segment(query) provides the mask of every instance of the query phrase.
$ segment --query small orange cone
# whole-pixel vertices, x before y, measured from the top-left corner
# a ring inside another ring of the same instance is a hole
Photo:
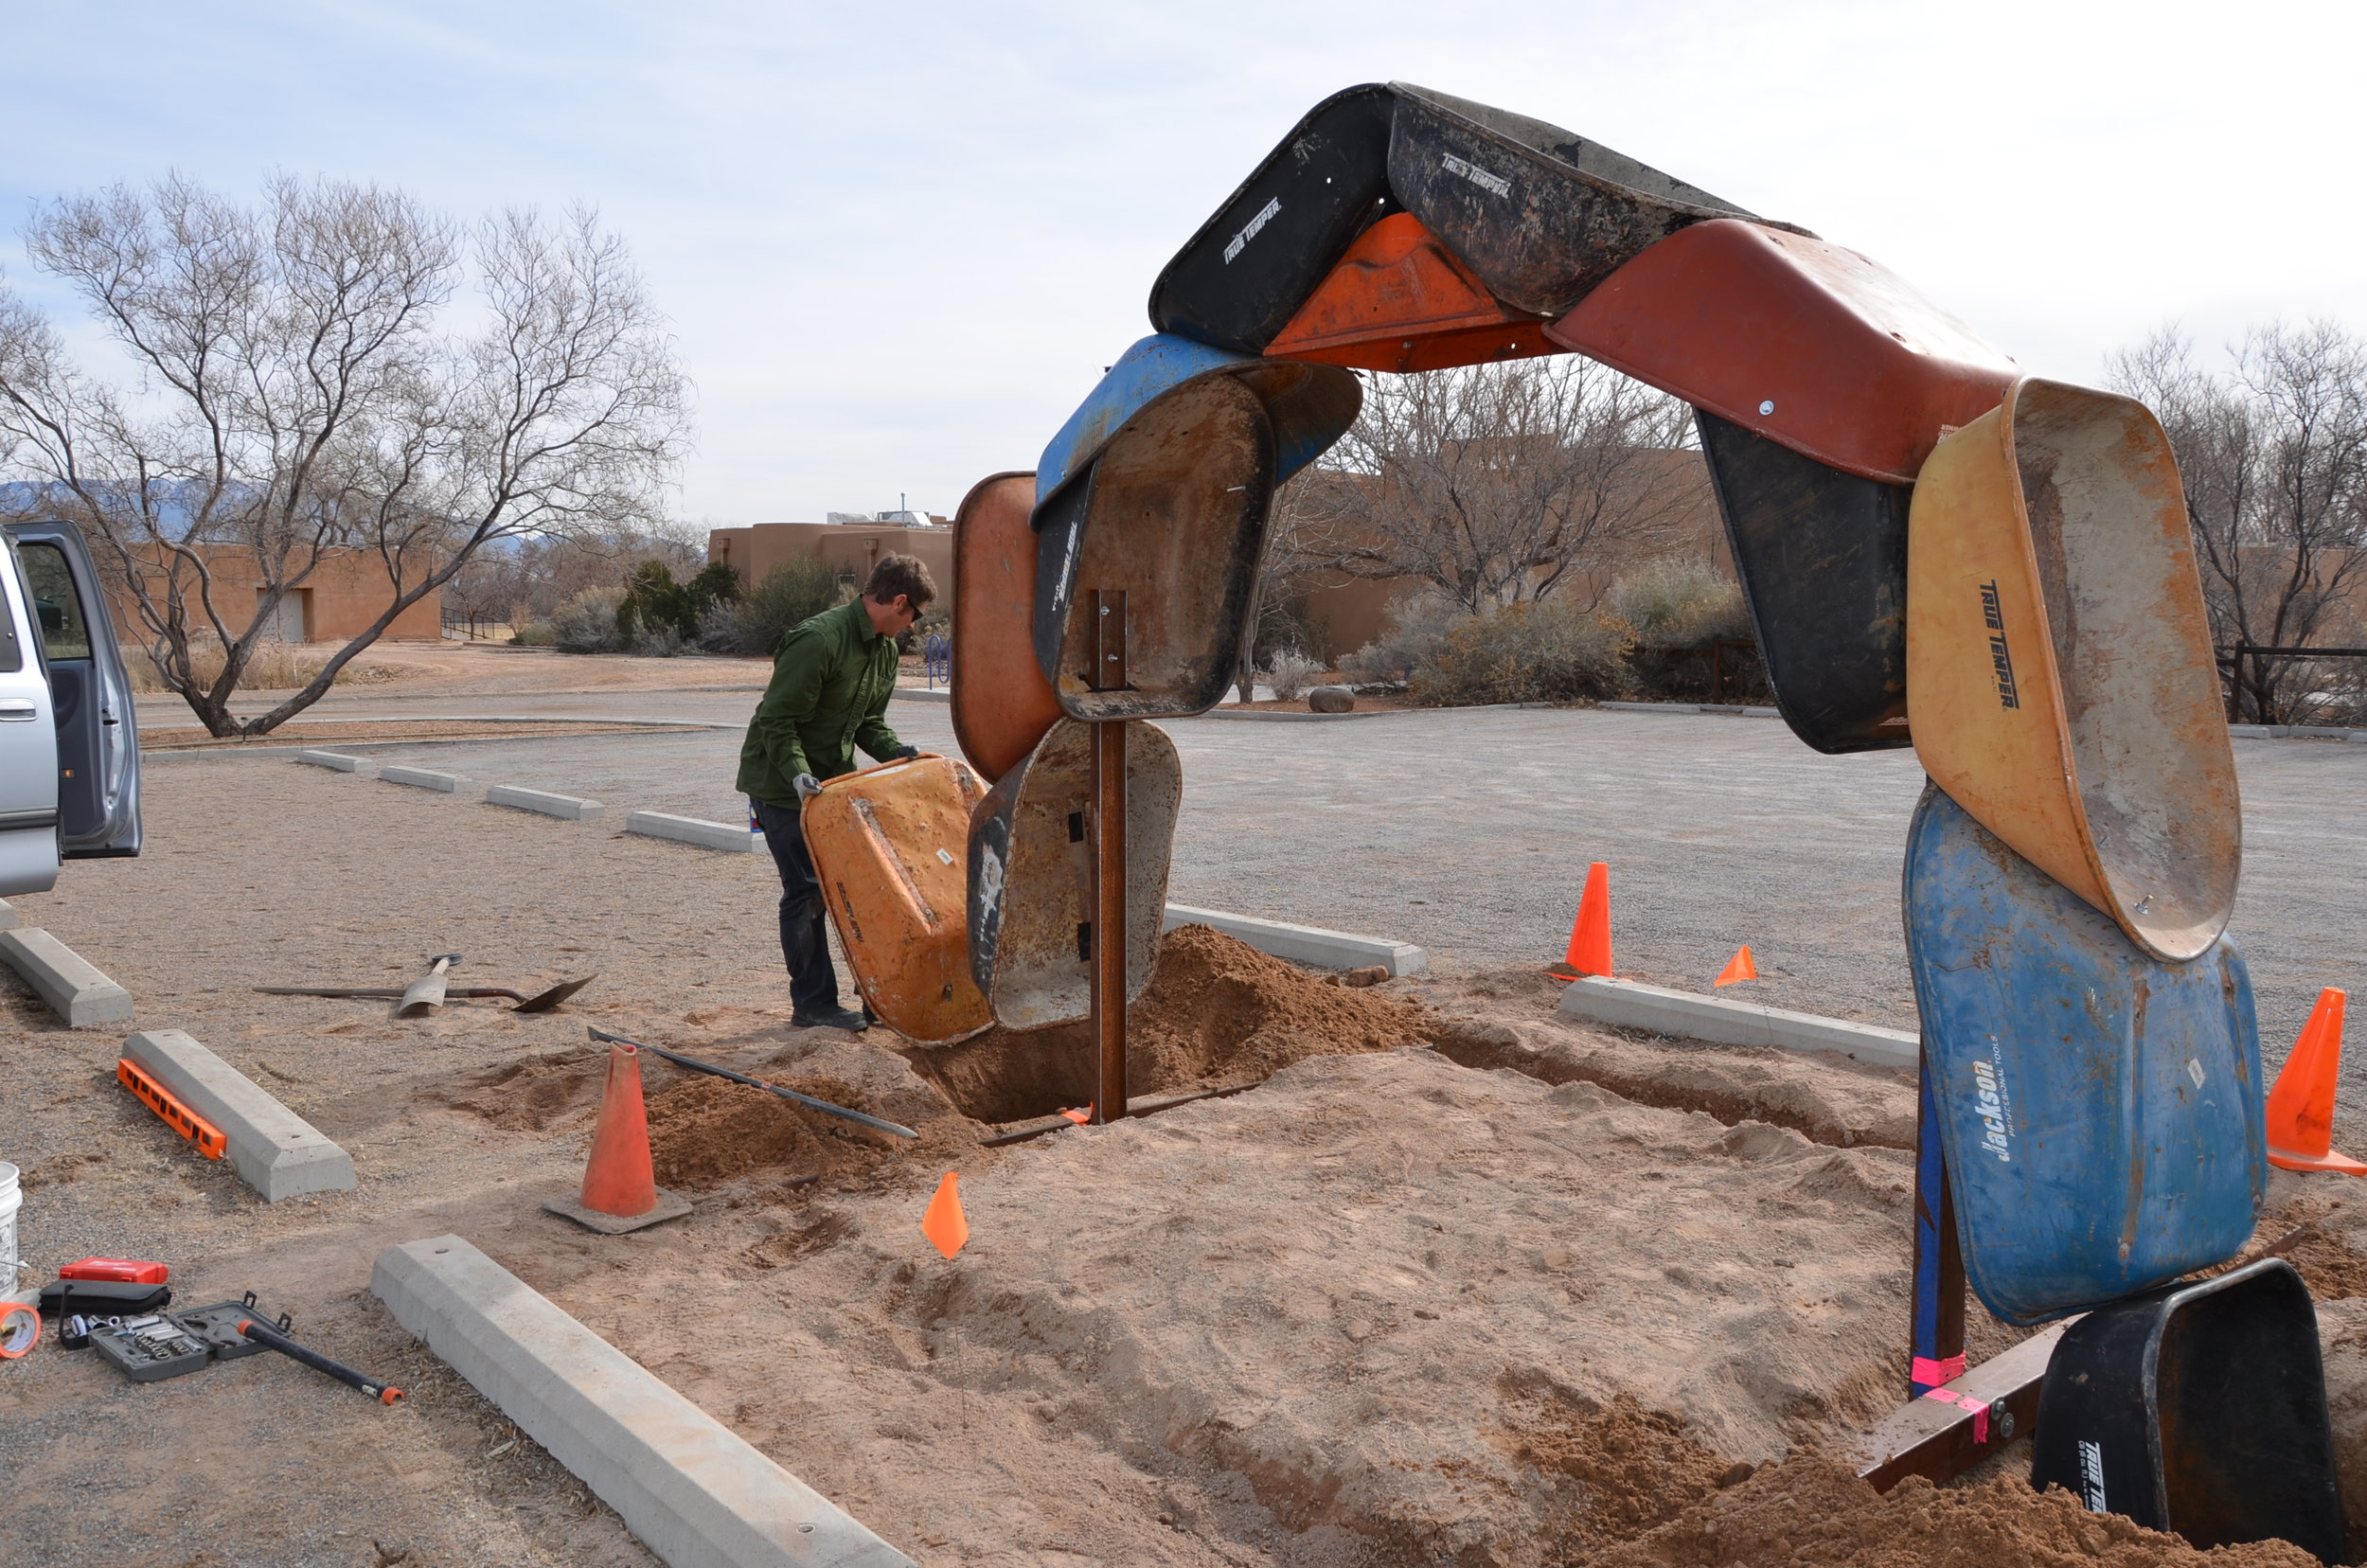
[[[655,1186],[637,1046],[613,1043],[600,1108],[578,1201],[550,1200],[543,1206],[607,1234],[620,1234],[689,1212],[689,1203]]]
[[[1607,864],[1593,862],[1590,866],[1565,959],[1565,967],[1580,975],[1611,976],[1612,970]]]
[[[1734,983],[1754,980],[1758,978],[1749,945],[1745,943],[1737,952],[1713,982],[1713,989],[1718,989]]]
[[[2329,1171],[2367,1177],[2367,1165],[2331,1151],[2331,1132],[2340,1064],[2346,992],[2331,986],[2324,989],[2267,1099],[2266,1118],[2269,1163],[2286,1169]]]
[[[949,1172],[943,1178],[925,1212],[920,1227],[924,1236],[950,1261],[967,1242],[969,1232],[958,1192],[957,1173]]]

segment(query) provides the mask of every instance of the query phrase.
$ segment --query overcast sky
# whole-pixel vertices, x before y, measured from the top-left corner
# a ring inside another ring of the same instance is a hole
[[[23,262],[18,232],[31,205],[62,192],[179,170],[244,195],[271,169],[398,184],[456,212],[590,202],[632,242],[697,386],[698,447],[681,477],[681,510],[723,524],[913,506],[949,514],[974,479],[1026,467],[1108,363],[1148,329],[1143,305],[1156,270],[1311,103],[1345,84],[1398,77],[1559,123],[1767,216],[1791,220],[1883,261],[2038,372],[2094,383],[2105,353],[2173,317],[2215,347],[2255,320],[2324,316],[2367,329],[2367,205],[2358,199],[2365,9],[2355,4],[1743,3],[1739,0],[1417,6],[1398,0],[894,5],[606,4],[0,0],[0,273],[60,315],[72,308]]]

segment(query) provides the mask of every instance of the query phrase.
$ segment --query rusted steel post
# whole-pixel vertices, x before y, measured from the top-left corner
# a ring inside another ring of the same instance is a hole
[[[1093,757],[1095,920],[1091,952],[1091,1014],[1097,1066],[1095,1121],[1107,1124],[1127,1114],[1127,747],[1129,721],[1095,722]],[[1095,591],[1093,596],[1095,628],[1093,687],[1116,690],[1126,686],[1126,592]]]
[[[1946,1164],[1942,1153],[1929,1065],[1920,1074],[1911,1338],[1910,1399],[1920,1399],[1931,1389],[1953,1381],[1965,1370],[1965,1316],[1966,1278]]]

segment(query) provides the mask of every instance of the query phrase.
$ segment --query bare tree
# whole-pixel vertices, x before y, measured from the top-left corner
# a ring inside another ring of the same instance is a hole
[[[685,438],[685,380],[621,241],[580,209],[557,225],[514,209],[465,229],[399,192],[332,181],[275,180],[249,208],[173,175],[142,191],[124,187],[51,203],[27,226],[27,256],[71,287],[138,371],[139,385],[122,390],[71,364],[56,328],[0,289],[0,473],[101,542],[164,681],[217,737],[263,734],[319,699],[346,665],[417,601],[440,592],[481,550],[504,541],[647,529]],[[331,557],[374,553],[387,577],[388,602],[374,622],[330,656],[310,685],[257,718],[233,717],[229,704],[246,663],[286,598]],[[469,331],[439,330],[444,307],[472,270],[478,292]],[[230,584],[260,582],[252,615],[236,625]],[[224,650],[221,675],[205,682],[191,650],[209,642]]]
[[[2367,553],[2358,548],[2367,530],[2367,347],[2326,321],[2297,329],[2279,323],[2254,329],[2228,350],[2227,371],[2217,375],[2198,365],[2191,341],[2173,325],[2109,361],[2113,384],[2148,404],[2162,420],[2177,455],[2216,643],[2226,652],[2241,647],[2305,648],[2356,617],[2349,597],[2367,581]],[[2236,659],[2231,677],[2237,715],[2263,722],[2288,722],[2318,675],[2304,660]]]
[[[1361,577],[1420,579],[1472,614],[1549,596],[1590,580],[1587,566],[1610,552],[1649,545],[1677,524],[1689,504],[1685,487],[1673,481],[1669,455],[1690,440],[1690,412],[1683,404],[1591,361],[1563,355],[1409,376],[1372,375],[1359,419],[1307,486],[1280,543],[1297,561]]]

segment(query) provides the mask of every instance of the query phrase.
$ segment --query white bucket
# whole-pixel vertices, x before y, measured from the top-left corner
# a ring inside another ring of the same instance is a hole
[[[18,1280],[18,1255],[16,1238],[16,1219],[22,1203],[18,1167],[0,1161],[0,1296],[15,1291]]]

